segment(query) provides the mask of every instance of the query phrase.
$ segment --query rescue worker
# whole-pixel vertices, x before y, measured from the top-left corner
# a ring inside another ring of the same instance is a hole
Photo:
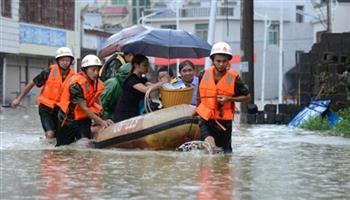
[[[105,81],[112,77],[114,77],[118,69],[123,65],[132,61],[134,55],[132,53],[128,52],[120,53],[119,52],[115,54],[110,58],[106,62],[100,70],[100,79],[103,81]]]
[[[228,153],[232,152],[231,142],[232,122],[234,118],[235,106],[235,102],[247,102],[251,99],[247,86],[245,85],[237,72],[229,67],[229,62],[232,58],[232,49],[226,42],[219,42],[213,45],[210,55],[213,65],[207,69],[205,71],[200,81],[199,88],[199,93],[200,99],[199,104],[196,109],[197,114],[200,116],[200,122],[201,140],[209,143],[214,148],[220,147],[221,148]]]
[[[25,87],[18,97],[12,102],[11,106],[15,108],[19,105],[21,101],[31,90],[35,86],[42,87],[40,94],[37,99],[39,104],[39,113],[42,126],[45,132],[46,139],[53,139],[55,136],[55,132],[57,125],[57,103],[59,102],[62,91],[64,86],[73,75],[74,71],[71,67],[74,57],[70,48],[66,47],[62,47],[57,49],[55,57],[56,63],[45,69],[39,74],[29,83]]]
[[[110,126],[113,122],[110,120],[104,120],[99,117],[102,110],[102,108],[99,102],[99,97],[102,92],[104,87],[102,81],[98,80],[99,75],[99,71],[102,64],[99,58],[94,55],[88,55],[83,58],[81,65],[81,71],[72,77],[69,83],[65,87],[60,101],[58,105],[60,109],[58,113],[59,126],[57,130],[57,142],[56,146],[67,145],[79,139],[84,138],[92,139],[92,134],[91,130],[92,120],[103,128]]]

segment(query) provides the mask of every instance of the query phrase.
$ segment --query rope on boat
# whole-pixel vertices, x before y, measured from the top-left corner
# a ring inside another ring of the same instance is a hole
[[[152,101],[150,97],[150,93],[156,88],[159,86],[152,86],[146,91],[144,99],[144,104],[146,113],[153,112],[151,105]]]

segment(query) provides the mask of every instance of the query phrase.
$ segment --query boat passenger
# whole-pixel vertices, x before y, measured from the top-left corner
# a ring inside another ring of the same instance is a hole
[[[165,81],[172,80],[174,76],[173,72],[172,70],[167,68],[168,67],[161,67],[157,72],[157,77],[158,81],[162,81],[164,79]]]
[[[55,138],[55,133],[57,125],[57,103],[59,102],[64,85],[66,84],[74,73],[74,70],[71,68],[74,58],[73,54],[70,48],[66,47],[62,47],[57,49],[55,57],[56,64],[51,64],[49,68],[45,69],[39,74],[30,82],[28,83],[18,97],[12,101],[11,105],[14,109],[19,105],[21,101],[31,90],[35,86],[42,87],[40,94],[37,99],[39,103],[39,113],[42,126],[45,132],[46,139],[51,139]]]
[[[59,109],[58,116],[59,124],[56,135],[57,141],[56,146],[67,145],[81,138],[85,138],[92,139],[92,134],[91,130],[92,120],[97,124],[103,128],[106,128],[114,123],[110,120],[104,120],[99,117],[102,108],[99,102],[99,97],[102,92],[104,87],[102,82],[98,79],[100,67],[102,66],[102,63],[98,57],[94,55],[88,55],[83,58],[81,65],[81,71],[72,77],[69,84],[65,85],[59,104],[58,103]]]
[[[229,62],[232,58],[232,49],[226,42],[219,42],[213,45],[210,55],[213,65],[207,69],[205,71],[199,83],[199,90],[200,102],[196,109],[196,111],[200,117],[200,122],[201,140],[209,143],[214,148],[220,147],[226,152],[232,152],[231,142],[232,122],[234,118],[235,106],[235,102],[248,102],[251,98],[248,88],[243,82],[238,73],[234,70],[228,67],[229,66]]]
[[[176,81],[183,82],[186,87],[193,87],[193,90],[191,104],[196,106],[197,104],[198,86],[199,79],[198,78],[194,73],[195,68],[193,63],[191,61],[187,60],[186,60],[181,63],[180,63],[179,67],[180,77]]]
[[[116,107],[114,112],[113,121],[117,122],[131,118],[140,115],[139,109],[141,104],[143,105],[144,96],[147,91],[151,88],[155,89],[159,87],[164,83],[168,82],[170,80],[164,79],[161,81],[154,84],[150,83],[144,76],[148,71],[150,65],[147,57],[140,54],[134,56],[132,63],[132,69],[130,75],[126,79],[123,84],[123,90]]]

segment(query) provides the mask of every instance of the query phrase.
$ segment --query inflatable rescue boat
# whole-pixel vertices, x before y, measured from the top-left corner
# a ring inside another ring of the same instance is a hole
[[[189,141],[200,139],[200,134],[198,120],[192,115],[195,111],[195,106],[182,104],[163,109],[125,120],[117,123],[97,133],[94,138],[94,146],[97,148],[132,148],[156,150],[174,150],[182,144]]]

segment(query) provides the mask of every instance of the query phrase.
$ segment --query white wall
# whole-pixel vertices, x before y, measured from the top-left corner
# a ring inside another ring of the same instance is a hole
[[[340,3],[334,12],[334,18],[332,22],[332,31],[336,33],[347,32],[349,32],[350,30],[350,3]]]

